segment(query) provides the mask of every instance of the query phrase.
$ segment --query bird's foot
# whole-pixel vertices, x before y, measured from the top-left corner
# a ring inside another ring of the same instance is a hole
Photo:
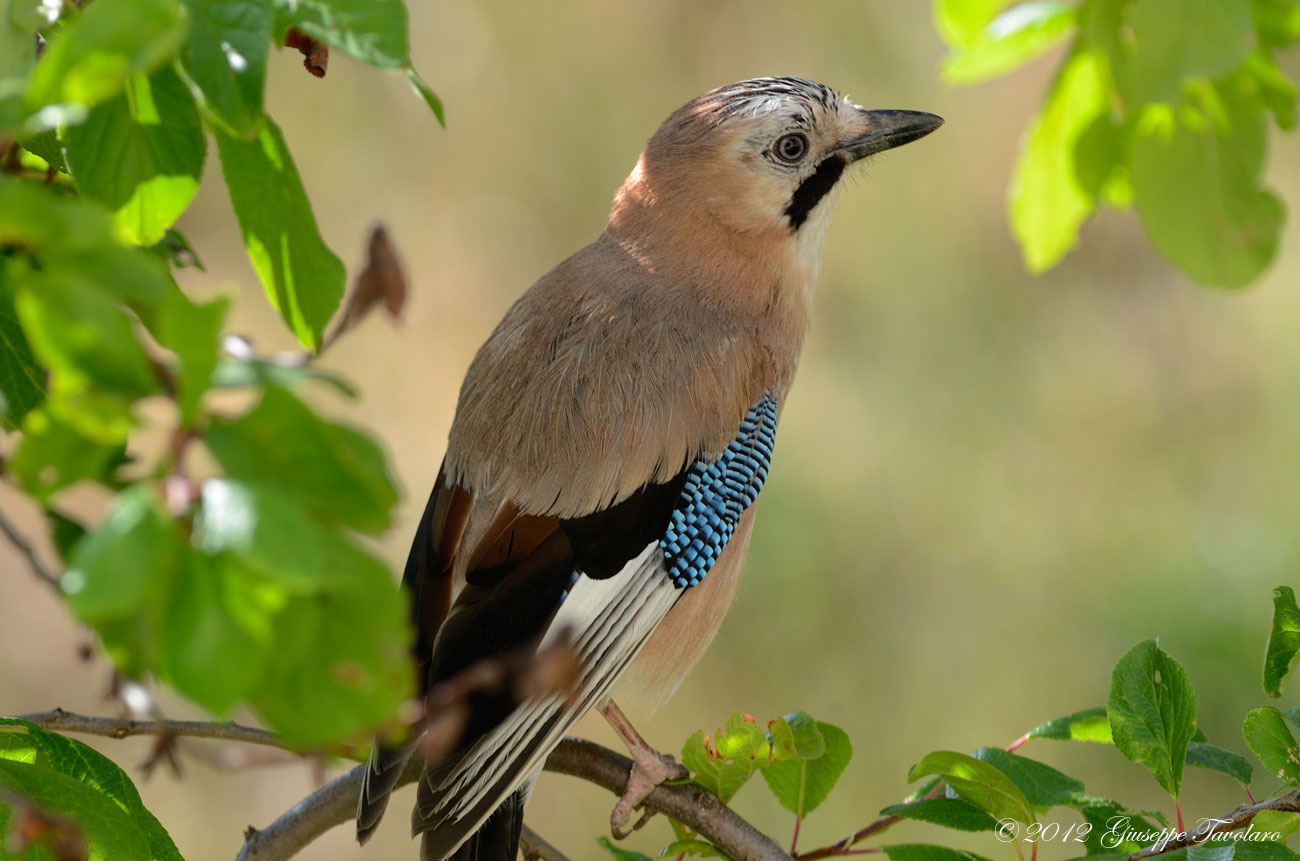
[[[611,832],[615,839],[622,840],[644,825],[651,815],[648,811],[629,828],[633,810],[644,802],[657,786],[666,781],[687,778],[691,773],[670,755],[663,755],[647,747],[632,752],[635,759],[625,790],[609,815]]]

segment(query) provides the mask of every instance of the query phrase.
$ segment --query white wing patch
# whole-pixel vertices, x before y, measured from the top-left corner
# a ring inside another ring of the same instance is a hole
[[[543,649],[569,635],[579,665],[579,681],[570,695],[553,694],[522,704],[506,720],[478,740],[457,763],[425,773],[414,818],[418,834],[453,824],[461,839],[448,852],[467,839],[517,785],[541,766],[545,758],[574,723],[606,698],[615,682],[684,591],[674,586],[665,571],[662,551],[656,539],[612,577],[597,581],[581,573],[542,638]]]

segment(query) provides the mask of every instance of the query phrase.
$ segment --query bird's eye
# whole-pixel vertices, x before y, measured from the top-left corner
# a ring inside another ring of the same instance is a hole
[[[773,147],[774,154],[783,161],[789,163],[795,163],[801,160],[808,151],[809,143],[807,137],[800,133],[792,133],[783,136],[777,140]]]

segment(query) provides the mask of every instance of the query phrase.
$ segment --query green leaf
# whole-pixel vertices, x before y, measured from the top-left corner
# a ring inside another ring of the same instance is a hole
[[[76,269],[51,267],[24,279],[18,288],[15,305],[25,333],[35,355],[52,372],[51,387],[56,393],[71,394],[92,387],[131,400],[160,391],[160,384],[147,354],[137,339],[130,319],[90,273]]]
[[[175,229],[168,229],[161,240],[149,249],[172,266],[181,269],[193,267],[206,272],[206,268],[186,237]]]
[[[272,6],[264,0],[184,0],[193,22],[193,32],[181,55],[181,63],[197,100],[207,116],[236,138],[252,138],[258,131],[262,122],[267,58],[271,36]]]
[[[727,858],[714,846],[703,839],[680,839],[672,842],[660,850],[659,857],[675,856],[684,854],[688,856],[701,857],[710,857]]]
[[[227,358],[219,361],[213,373],[212,386],[219,388],[225,388],[278,386],[291,389],[308,382],[319,382],[327,384],[343,396],[354,399],[359,396],[358,390],[343,377],[310,364],[303,363],[296,355],[285,362],[277,361],[275,357],[266,358],[254,357]]]
[[[175,370],[176,388],[175,395],[183,424],[189,425],[197,415],[201,397],[211,385],[213,374],[218,363],[220,336],[229,303],[224,297],[202,304],[192,302],[177,290],[169,298],[159,310],[151,328],[161,344],[175,352],[178,366]]]
[[[772,756],[774,761],[796,758],[814,759],[822,756],[826,751],[826,744],[817,722],[804,712],[793,712],[768,723],[768,734],[772,747]]]
[[[816,727],[824,743],[824,751],[818,755],[784,760],[773,763],[762,771],[762,775],[769,788],[783,806],[801,818],[811,813],[828,797],[852,757],[852,747],[847,734],[837,726],[818,721]]]
[[[1300,609],[1297,605],[1294,592],[1291,587],[1279,586],[1274,591],[1274,613],[1264,666],[1264,690],[1270,697],[1280,697],[1287,678],[1300,660]]]
[[[21,487],[38,501],[45,502],[55,492],[82,480],[106,477],[114,468],[125,460],[125,445],[105,445],[86,439],[66,424],[37,409],[28,413],[23,425],[23,437],[8,467]]]
[[[193,99],[175,71],[165,66],[147,77],[142,75],[130,78],[123,93],[94,107],[82,124],[69,128],[63,137],[67,161],[80,193],[103,203],[111,210],[118,235],[128,243],[150,245],[159,242],[195,196],[202,171],[207,146]]]
[[[967,851],[927,844],[896,844],[879,848],[893,861],[988,861],[984,857]]]
[[[243,141],[218,132],[216,136],[224,174],[249,257],[271,300],[300,341],[307,349],[318,349],[323,331],[338,305],[344,292],[345,269],[339,259],[330,251],[321,238],[306,194],[278,127],[268,117],[254,141]]]
[[[991,816],[973,805],[959,798],[935,798],[921,800],[906,804],[893,804],[879,811],[882,816],[895,815],[961,831],[974,832],[993,830],[997,824]]]
[[[1274,839],[1285,841],[1295,834],[1300,832],[1300,813],[1281,811],[1261,811],[1252,822],[1255,831],[1277,835]]]
[[[1284,709],[1280,711],[1294,724],[1300,728],[1300,708],[1292,708],[1290,709]]]
[[[1243,735],[1247,744],[1269,773],[1278,780],[1290,784],[1300,783],[1300,747],[1288,728],[1281,712],[1276,708],[1269,706],[1256,709],[1248,713],[1243,724]]]
[[[1294,130],[1297,125],[1297,107],[1300,96],[1296,83],[1281,70],[1270,50],[1262,48],[1251,54],[1243,68],[1243,77],[1257,90],[1260,103],[1272,113],[1279,128],[1287,131]]]
[[[1259,275],[1275,256],[1285,215],[1281,202],[1259,184],[1267,149],[1266,117],[1261,103],[1245,89],[1247,84],[1239,78],[1193,89],[1176,107],[1153,105],[1141,113],[1132,147],[1132,177],[1137,209],[1150,239],[1164,255],[1202,283],[1231,287],[1244,285]]]
[[[937,27],[942,37],[951,45],[966,45],[977,41],[999,11],[1008,4],[1011,0],[937,0],[934,4],[934,14]]]
[[[726,725],[707,738],[700,730],[685,741],[681,754],[683,765],[691,770],[693,782],[712,792],[725,804],[744,784],[755,771],[771,763],[771,746],[766,735],[754,720],[734,711]]]
[[[125,772],[111,760],[84,744],[16,718],[0,718],[0,759],[25,762],[52,769],[76,780],[96,791],[125,811],[144,834],[153,859],[157,861],[181,861],[181,857],[170,837],[155,817],[145,808],[136,788]]]
[[[1076,244],[1079,228],[1095,209],[1097,191],[1081,176],[1076,163],[1084,135],[1109,112],[1108,94],[1103,61],[1081,42],[1077,42],[1055,79],[1040,113],[1030,124],[1016,166],[1009,197],[1009,217],[1027,269],[1036,274],[1052,267]]]
[[[1087,856],[1105,856],[1111,853],[1123,853],[1122,858],[1141,848],[1142,844],[1133,839],[1133,834],[1157,832],[1161,830],[1138,813],[1113,800],[1084,795],[1079,792],[1071,802],[1080,812],[1089,828],[1083,836]]]
[[[277,41],[282,43],[284,31],[292,25],[309,36],[372,66],[388,70],[405,69],[409,64],[408,25],[406,8],[402,0],[274,0],[276,16],[275,35]]]
[[[1195,846],[1171,851],[1164,854],[1172,861],[1295,861],[1299,856],[1281,843],[1272,840],[1244,839],[1239,837],[1211,841]],[[1261,829],[1251,828],[1257,834]]]
[[[1186,763],[1195,766],[1222,773],[1246,786],[1252,781],[1253,770],[1248,760],[1238,754],[1216,746],[1204,743],[1191,742],[1188,746]]]
[[[99,0],[87,6],[66,26],[53,33],[42,58],[33,72],[27,98],[29,108],[39,112],[27,130],[33,132],[53,127],[61,121],[80,121],[86,109],[117,94],[132,76],[151,71],[173,57],[184,41],[188,30],[188,20],[175,0]]]
[[[116,804],[90,787],[53,769],[30,763],[0,758],[0,789],[5,797],[14,795],[29,799],[39,810],[73,821],[97,857],[125,861],[151,861],[152,856],[146,845],[146,838],[135,822]]]
[[[407,68],[407,75],[408,79],[416,91],[429,107],[442,127],[446,127],[445,113],[444,106],[440,98],[436,93],[421,77],[413,68]]]
[[[1104,705],[1077,712],[1042,723],[1027,734],[1027,739],[1040,738],[1088,741],[1108,744],[1112,743],[1109,721]]]
[[[988,763],[1010,778],[1022,792],[1031,805],[1040,807],[1066,804],[1085,787],[1082,782],[1038,761],[1004,751],[998,748],[983,747],[975,752],[975,758]]]
[[[1293,0],[1254,0],[1253,10],[1257,32],[1261,41],[1270,46],[1284,48],[1300,40],[1300,5]]]
[[[1108,712],[1114,743],[1124,756],[1145,766],[1162,786],[1174,797],[1178,797],[1188,744],[1195,729],[1198,701],[1183,668],[1151,639],[1132,648],[1114,667],[1108,706]]]
[[[598,844],[603,848],[618,861],[654,861],[650,857],[636,851],[624,849],[615,845],[608,837],[602,836],[597,839]]]
[[[1036,0],[1012,6],[987,25],[975,39],[956,47],[943,63],[943,76],[951,83],[968,84],[986,80],[1009,72],[1040,55],[1061,41],[1073,31],[1077,22],[1076,6],[1059,0]]]
[[[229,554],[239,559],[240,563],[278,586],[295,594],[315,594],[347,583],[347,576],[338,572],[338,562],[347,555],[339,552],[337,545],[342,539],[331,534],[304,511],[301,500],[286,493],[263,476],[263,482],[243,482],[226,479],[208,479],[201,485],[201,506],[195,518],[193,540],[196,547],[209,554]]]
[[[162,619],[176,578],[183,545],[177,526],[162,510],[162,501],[145,484],[137,484],[117,496],[103,525],[80,541],[60,582],[72,611],[97,628],[107,650],[124,672],[135,676],[153,664]]]
[[[244,573],[230,557],[211,557],[188,551],[181,556],[181,570],[162,625],[158,655],[158,674],[192,700],[220,715],[226,715],[234,704],[252,695],[264,681],[268,659],[274,644],[273,618],[287,600],[288,594]]]
[[[999,820],[1010,818],[1027,824],[1035,821],[1034,814],[1026,797],[1013,781],[991,765],[973,757],[953,751],[937,751],[929,754],[910,770],[909,783],[929,774],[938,775],[962,798]]]
[[[1143,0],[1136,5],[1132,19],[1131,39],[1116,65],[1117,82],[1124,98],[1133,108],[1152,102],[1171,102],[1177,97],[1185,81],[1220,77],[1236,69],[1245,59],[1254,46],[1255,32],[1250,0]]]
[[[38,364],[20,324],[14,304],[14,292],[7,273],[8,261],[0,257],[0,392],[4,400],[4,407],[0,412],[0,428],[11,431],[18,428],[26,415],[44,399],[46,394],[45,372]]]
[[[337,570],[346,573],[347,582],[323,594],[292,596],[274,621],[275,643],[268,660],[262,686],[250,698],[250,703],[263,719],[289,742],[305,749],[316,748],[337,740],[364,737],[391,719],[414,692],[415,674],[410,662],[406,599],[382,562],[340,539],[333,548]]]
[[[337,523],[368,532],[381,532],[390,524],[390,511],[397,497],[382,450],[357,430],[320,419],[303,403],[283,389],[270,387],[254,409],[240,419],[214,421],[206,436],[206,443],[231,477],[257,482],[273,475],[278,486],[324,523]]]
[[[50,522],[51,541],[59,557],[66,565],[71,559],[76,546],[87,533],[86,529],[82,524],[53,508],[47,508],[45,513]]]

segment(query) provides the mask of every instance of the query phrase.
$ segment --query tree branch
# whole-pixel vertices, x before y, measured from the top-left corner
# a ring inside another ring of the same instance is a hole
[[[292,857],[325,831],[353,819],[365,765],[348,770],[294,805],[265,829],[248,828],[237,861],[281,861]],[[642,806],[647,812],[664,814],[680,820],[736,861],[792,861],[788,853],[704,789],[692,784],[657,786]],[[274,733],[240,724],[166,720],[146,721],[85,716],[56,709],[19,717],[48,730],[84,733],[119,739],[136,735],[164,735],[236,741],[290,750]],[[625,789],[633,760],[592,742],[566,737],[549,757],[544,768],[601,786],[617,796]],[[537,857],[551,861],[563,861],[564,856],[534,834],[528,840]],[[399,786],[415,781],[422,765],[412,760],[399,781]]]
[[[1259,813],[1272,810],[1290,812],[1300,812],[1300,786],[1284,794],[1263,801],[1242,805],[1221,817],[1204,819],[1197,827],[1163,842],[1158,842],[1130,855],[1128,861],[1137,861],[1205,842],[1220,834],[1236,831],[1247,827]]]
[[[570,861],[563,853],[526,825],[522,825],[520,848],[525,861]]]
[[[58,578],[46,567],[37,554],[33,545],[0,510],[0,530],[11,544],[26,561],[29,568],[34,575],[57,593],[61,592]]]
[[[120,739],[132,736],[144,735],[204,738],[248,743],[290,750],[279,737],[268,731],[231,722],[206,722],[196,721],[119,719],[79,715],[57,708],[49,711],[16,716],[47,730],[82,733]]]

